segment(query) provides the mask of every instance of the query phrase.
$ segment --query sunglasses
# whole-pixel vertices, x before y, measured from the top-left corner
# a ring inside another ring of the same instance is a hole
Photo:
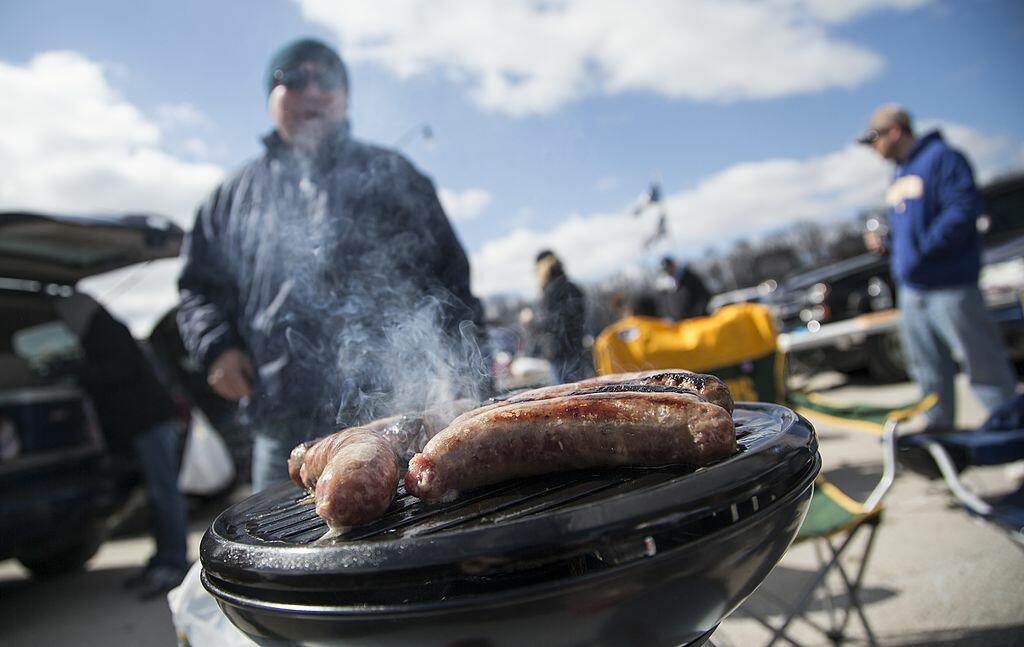
[[[300,92],[305,90],[310,84],[315,82],[319,87],[325,90],[336,90],[345,86],[344,76],[339,71],[328,69],[313,69],[300,67],[285,70],[279,69],[274,72],[275,85],[284,85],[288,90]]]
[[[881,136],[890,131],[893,127],[883,128],[885,129],[877,130],[873,129],[866,132],[861,141],[866,144],[872,144],[876,142]]]

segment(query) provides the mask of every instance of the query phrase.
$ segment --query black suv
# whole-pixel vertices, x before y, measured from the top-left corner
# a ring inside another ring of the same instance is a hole
[[[107,519],[118,509],[140,478],[132,457],[113,456],[105,445],[103,432],[93,414],[89,400],[66,372],[54,369],[64,362],[80,360],[77,340],[54,310],[57,300],[71,295],[80,279],[138,263],[176,256],[184,235],[182,229],[161,216],[139,215],[82,218],[26,213],[0,213],[0,560],[15,556],[36,575],[52,575],[78,567],[91,557],[104,539]]]
[[[828,368],[847,372],[865,368],[879,381],[898,381],[906,378],[904,358],[893,318],[878,317],[876,326],[871,317],[865,318],[865,326],[837,336],[826,344],[801,343],[828,332],[824,326],[870,313],[883,313],[896,307],[895,283],[891,277],[888,257],[884,254],[867,253],[790,277],[767,299],[779,322],[779,329],[793,341],[791,356],[796,370]],[[986,213],[977,220],[985,246],[980,284],[992,314],[1003,330],[1012,356],[1018,361],[1024,358],[1024,316],[1021,305],[1024,283],[1024,174],[1015,174],[992,182],[982,189],[986,202]],[[884,228],[884,216],[868,223]]]

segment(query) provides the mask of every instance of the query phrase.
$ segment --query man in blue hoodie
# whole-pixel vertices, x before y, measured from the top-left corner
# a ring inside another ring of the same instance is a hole
[[[989,316],[978,285],[982,244],[975,223],[983,208],[983,200],[975,185],[971,168],[963,154],[949,147],[936,130],[918,138],[913,131],[910,115],[902,107],[890,104],[877,108],[859,142],[871,146],[880,156],[896,165],[893,181],[885,195],[890,211],[890,242],[892,273],[899,286],[899,304],[902,314],[902,339],[911,372],[925,393],[935,392],[940,403],[928,413],[928,430],[937,431],[953,429],[955,418],[954,378],[957,371],[956,356],[983,404],[991,411],[1015,393],[1016,379],[998,330]],[[876,239],[868,245],[880,246],[882,242]]]

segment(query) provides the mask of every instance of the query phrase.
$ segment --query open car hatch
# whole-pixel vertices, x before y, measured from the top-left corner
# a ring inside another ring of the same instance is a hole
[[[147,261],[177,256],[184,237],[184,231],[164,216],[145,214],[106,216],[77,216],[51,215],[23,212],[0,213],[0,277],[74,285],[81,279]]]

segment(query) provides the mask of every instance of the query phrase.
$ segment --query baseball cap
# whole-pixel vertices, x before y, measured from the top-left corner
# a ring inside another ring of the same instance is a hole
[[[857,142],[870,145],[884,132],[890,128],[897,125],[909,132],[912,128],[912,121],[910,115],[902,106],[895,104],[885,104],[876,109],[869,121],[867,130],[858,138]]]

